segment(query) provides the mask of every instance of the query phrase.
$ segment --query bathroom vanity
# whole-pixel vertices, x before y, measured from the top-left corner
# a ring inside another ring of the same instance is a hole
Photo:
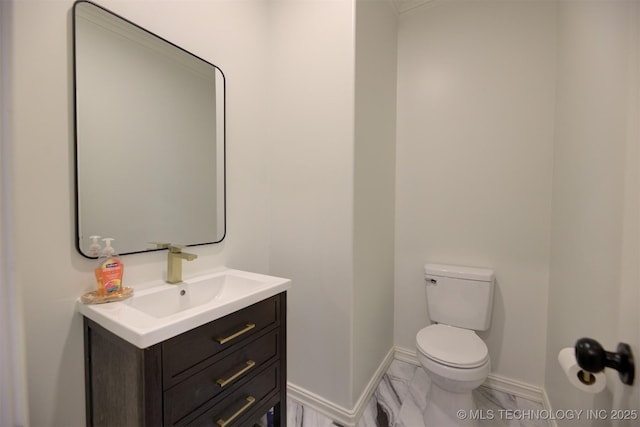
[[[84,320],[86,401],[87,426],[246,426],[258,421],[270,408],[274,408],[274,425],[286,425],[286,292],[282,292],[242,309],[146,348],[139,348],[114,334],[86,316]]]

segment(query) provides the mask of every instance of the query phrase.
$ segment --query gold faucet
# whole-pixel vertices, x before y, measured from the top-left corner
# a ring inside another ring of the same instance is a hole
[[[168,247],[169,251],[167,257],[168,266],[167,267],[167,283],[174,284],[182,282],[182,260],[192,261],[196,259],[198,255],[182,252],[182,250],[186,246],[178,245],[170,245]]]

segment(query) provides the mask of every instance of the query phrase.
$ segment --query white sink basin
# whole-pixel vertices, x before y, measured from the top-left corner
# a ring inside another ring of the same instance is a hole
[[[156,318],[165,318],[190,309],[217,302],[216,307],[225,302],[237,300],[249,295],[263,285],[264,281],[253,279],[228,270],[223,274],[211,275],[189,280],[180,284],[164,286],[160,289],[134,297],[124,303],[137,310]]]
[[[230,269],[224,270],[188,279],[182,283],[174,285],[159,282],[141,291],[135,291],[132,297],[123,301],[92,305],[86,305],[78,300],[78,309],[80,313],[104,327],[120,337],[140,348],[145,348],[246,307],[290,288],[291,282],[287,279]]]

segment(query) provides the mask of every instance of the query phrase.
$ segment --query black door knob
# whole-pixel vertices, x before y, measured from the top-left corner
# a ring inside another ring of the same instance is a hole
[[[576,342],[575,349],[575,353],[576,359],[580,367],[585,370],[594,373],[602,371],[606,366],[606,352],[598,342],[590,338],[581,338]]]
[[[629,385],[633,385],[635,371],[633,357],[630,346],[625,343],[618,343],[617,352],[606,352],[603,348],[596,340],[589,338],[580,338],[575,345],[575,355],[577,363],[583,370],[594,373],[599,372],[608,367],[617,370],[620,378],[623,383]]]

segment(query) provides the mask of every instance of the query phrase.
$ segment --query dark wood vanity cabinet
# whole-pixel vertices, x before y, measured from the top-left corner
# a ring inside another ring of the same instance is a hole
[[[286,426],[286,292],[260,302],[145,349],[141,349],[118,337],[88,318],[84,317],[86,405],[88,426],[253,426],[270,408],[274,408],[274,426]]]

